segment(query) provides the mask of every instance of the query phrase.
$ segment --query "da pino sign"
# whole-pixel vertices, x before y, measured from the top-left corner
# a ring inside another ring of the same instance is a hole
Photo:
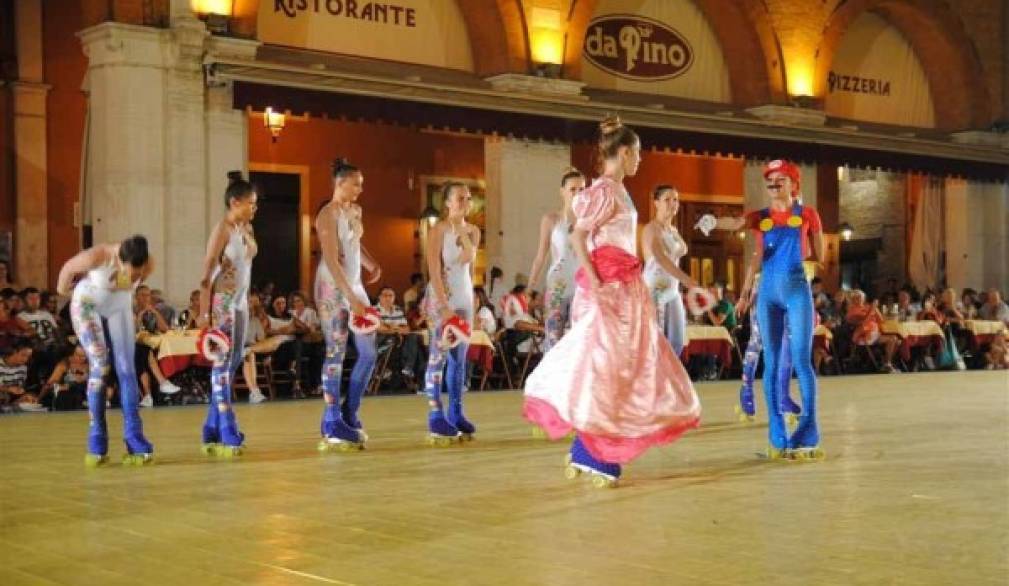
[[[586,57],[590,62],[602,69],[617,76],[637,81],[656,81],[674,78],[686,72],[694,62],[694,53],[686,39],[674,29],[653,19],[628,14],[615,14],[597,17],[590,22],[583,49]]]

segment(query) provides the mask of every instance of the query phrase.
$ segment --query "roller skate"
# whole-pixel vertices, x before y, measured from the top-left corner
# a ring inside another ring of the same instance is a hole
[[[448,421],[442,411],[438,410],[434,410],[429,413],[429,425],[428,444],[437,447],[445,447],[461,441],[462,435],[458,429]]]
[[[356,412],[352,412],[345,402],[341,407],[341,415],[347,426],[357,431],[360,437],[362,442],[366,442],[369,438],[363,427],[363,424],[357,416]]]
[[[108,440],[105,421],[103,420],[99,422],[91,421],[88,438],[88,451],[84,459],[85,466],[88,468],[96,468],[108,462]]]
[[[460,434],[460,441],[472,441],[476,430],[475,426],[464,417],[461,406],[456,408],[450,408],[449,413],[448,422],[456,428]]]
[[[241,455],[244,448],[244,434],[238,431],[233,411],[229,410],[220,414],[220,419],[222,423],[220,431],[220,443],[216,444],[214,451],[216,456],[226,458],[230,458]]]
[[[739,392],[739,404],[734,408],[740,422],[748,423],[754,421],[755,411],[754,396],[752,386],[742,385]]]
[[[786,422],[789,426],[796,426],[798,421],[798,417],[802,412],[802,408],[792,400],[786,388],[782,394],[781,411],[785,418]]]
[[[565,472],[565,477],[570,480],[576,479],[583,474],[589,474],[593,487],[600,488],[612,488],[617,486],[621,472],[621,468],[619,464],[601,462],[593,457],[584,446],[577,436],[572,444],[570,453],[566,458],[567,466]]]
[[[531,434],[534,439],[542,440],[546,440],[548,436],[547,435],[545,430],[538,426],[533,426],[531,429]]]
[[[798,461],[817,461],[825,459],[825,452],[820,446],[818,428],[814,417],[807,415],[798,417],[798,424],[789,441],[788,455],[791,460]]]
[[[202,434],[201,453],[207,456],[214,456],[221,444],[220,433],[220,415],[215,405],[212,401],[209,407],[208,414],[202,429]]]
[[[322,438],[317,446],[318,451],[325,453],[330,452],[346,452],[364,450],[364,439],[359,431],[347,425],[341,417],[337,417],[331,420],[324,421],[322,425]]]
[[[139,430],[135,432],[127,432],[123,440],[126,445],[127,453],[123,455],[122,464],[126,466],[143,466],[153,462],[153,446],[143,435]]]

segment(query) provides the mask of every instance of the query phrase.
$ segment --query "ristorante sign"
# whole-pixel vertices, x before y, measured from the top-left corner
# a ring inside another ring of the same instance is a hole
[[[596,17],[589,24],[583,49],[585,57],[593,64],[614,75],[636,81],[657,81],[675,78],[687,72],[694,60],[694,52],[685,37],[671,27],[655,20],[639,16],[624,14],[614,14]]]
[[[415,8],[392,3],[351,0],[273,0],[273,9],[275,13],[282,13],[289,18],[295,18],[302,13],[316,14],[400,26],[417,27],[417,12]]]
[[[472,56],[465,22],[456,0],[395,0],[389,1],[343,0],[260,0],[256,34],[264,43],[309,49],[319,51],[473,71]]]

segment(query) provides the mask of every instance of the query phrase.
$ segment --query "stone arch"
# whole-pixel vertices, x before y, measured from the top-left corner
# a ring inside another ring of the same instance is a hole
[[[919,57],[927,77],[934,104],[937,128],[949,131],[985,127],[991,114],[991,102],[978,56],[960,18],[944,4],[927,0],[849,0],[836,8],[829,19],[817,51],[814,95],[825,96],[827,79],[835,54],[852,22],[867,10],[882,17],[901,32]]]
[[[761,0],[693,0],[710,24],[722,48],[728,69],[733,103],[746,107],[773,103],[783,103],[787,98],[781,55],[769,14]],[[581,53],[588,25],[597,7],[597,0],[574,0],[568,18],[568,31],[565,49],[565,78],[581,79]]]

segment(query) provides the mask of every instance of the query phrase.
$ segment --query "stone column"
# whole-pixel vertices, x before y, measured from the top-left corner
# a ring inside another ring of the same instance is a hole
[[[504,273],[504,282],[509,288],[515,283],[516,275],[527,277],[537,250],[540,222],[543,214],[560,208],[559,183],[562,171],[572,163],[569,145],[548,144],[488,137],[485,146],[485,173],[487,181],[487,243],[488,267],[500,266]],[[535,288],[542,291],[543,284],[536,284]]]
[[[48,264],[47,203],[47,121],[46,98],[50,86],[42,83],[44,74],[42,44],[42,10],[40,0],[23,0],[15,5],[15,25],[18,62],[18,81],[11,84],[13,107],[13,149],[16,154],[14,167],[16,223],[14,237],[14,275],[21,284],[43,287],[49,286]]]
[[[88,194],[95,242],[115,241],[135,232],[147,236],[157,266],[150,285],[164,289],[167,300],[179,306],[187,301],[189,291],[197,286],[210,227],[221,218],[227,170],[247,168],[247,133],[244,112],[232,110],[232,87],[203,72],[205,53],[236,54],[252,59],[259,42],[208,36],[205,26],[188,12],[188,4],[172,0],[172,28],[158,29],[107,22],[78,33],[89,61],[87,84],[90,94],[90,134],[88,138]]]
[[[166,127],[165,55],[170,33],[165,30],[108,22],[78,32],[90,64],[86,81],[89,91],[90,124],[86,158],[89,190],[83,197],[89,198],[94,239],[96,243],[117,241],[131,234],[140,233],[148,238],[151,253],[157,265],[149,284],[164,288],[166,274],[170,269],[170,260],[166,258],[166,169],[169,165],[165,139]]]

